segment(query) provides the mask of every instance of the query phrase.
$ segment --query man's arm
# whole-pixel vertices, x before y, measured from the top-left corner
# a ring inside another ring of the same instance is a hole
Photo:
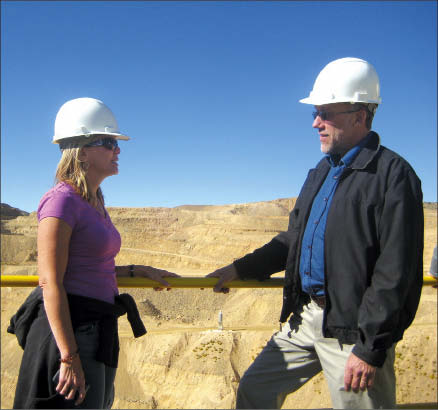
[[[207,275],[206,277],[217,277],[219,279],[213,290],[216,292],[225,293],[229,293],[229,288],[225,287],[226,283],[239,279],[252,279],[264,280],[270,277],[274,273],[281,271],[285,268],[288,250],[286,246],[274,238],[271,242],[235,261],[231,264],[221,268]]]
[[[422,284],[423,219],[423,209],[421,187],[420,183],[414,172],[398,173],[391,182],[383,208],[379,227],[380,245],[380,253],[375,266],[370,286],[366,291],[359,309],[358,327],[360,335],[346,364],[344,376],[344,386],[347,391],[351,389],[355,392],[369,388],[373,385],[377,367],[381,367],[386,359],[386,350],[393,345],[412,321],[419,302]]]
[[[290,231],[293,220],[294,210],[289,215],[289,225],[288,230],[280,233],[276,236],[268,243],[241,258],[236,260],[231,264],[221,268],[207,275],[206,277],[217,277],[219,280],[214,288],[214,292],[228,293],[230,289],[223,285],[231,281],[239,279],[253,279],[264,280],[270,277],[274,273],[279,272],[285,269],[289,249],[290,237]]]
[[[421,184],[414,172],[410,170],[406,172],[399,172],[392,178],[384,203],[379,224],[380,254],[376,262],[370,286],[365,293],[359,311],[358,326],[360,335],[346,364],[344,375],[344,387],[347,392],[351,389],[355,392],[373,387],[377,367],[382,366],[386,358],[386,350],[393,345],[412,321],[419,302],[422,284],[422,259],[424,223]]]
[[[214,271],[206,276],[209,278],[220,278],[213,289],[215,292],[228,293],[230,289],[223,285],[237,279],[256,279],[261,280],[268,279],[274,273],[279,272],[285,269],[288,252],[288,232],[282,232],[268,243],[228,265]]]
[[[411,323],[415,315],[421,294],[423,270],[422,263],[424,223],[421,184],[413,171],[397,173],[390,182],[381,214],[378,228],[379,232],[380,253],[375,264],[370,285],[365,292],[358,313],[358,320],[359,338],[353,350],[355,355],[369,364],[379,367],[383,365],[386,355],[386,350],[392,346],[396,338],[400,339],[404,331]]]

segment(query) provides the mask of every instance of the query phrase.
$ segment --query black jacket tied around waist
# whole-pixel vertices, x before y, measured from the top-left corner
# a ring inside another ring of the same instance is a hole
[[[40,287],[36,287],[11,319],[7,331],[16,335],[19,344],[24,350],[16,391],[14,403],[14,408],[62,408],[68,404],[54,389],[52,378],[59,368],[60,354],[51,330],[44,307],[42,290]],[[141,319],[134,299],[128,294],[116,295],[114,304],[83,296],[68,294],[68,299],[73,329],[90,322],[98,322],[99,330],[99,345],[95,359],[110,367],[116,368],[118,364],[119,343],[117,321],[118,317],[127,314],[134,336],[139,337],[146,334],[146,329]]]

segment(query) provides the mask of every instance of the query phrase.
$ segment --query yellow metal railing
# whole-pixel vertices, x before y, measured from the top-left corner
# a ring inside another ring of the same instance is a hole
[[[218,278],[194,277],[178,277],[176,278],[170,277],[166,279],[173,288],[213,288],[217,282]],[[226,287],[233,288],[282,288],[284,285],[284,278],[271,278],[265,281],[249,280],[238,280],[229,282]],[[1,287],[35,287],[38,283],[38,276],[34,275],[1,275]],[[117,277],[118,286],[122,288],[153,288],[163,286],[157,282],[150,279],[138,277]],[[435,278],[428,276],[423,277],[423,286],[437,284],[438,282]]]
[[[172,288],[213,288],[217,282],[218,278],[194,277],[169,277],[165,279],[170,284]],[[272,278],[263,282],[255,280],[238,280],[229,282],[226,287],[235,288],[254,288],[258,287],[271,288],[280,288],[284,286],[284,278]],[[1,275],[1,287],[32,287],[38,285],[38,276],[30,275]],[[147,278],[137,277],[117,277],[118,286],[124,288],[146,288],[163,287],[160,283]]]

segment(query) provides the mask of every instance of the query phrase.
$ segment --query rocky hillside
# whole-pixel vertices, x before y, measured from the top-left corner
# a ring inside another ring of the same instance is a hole
[[[1,206],[0,211],[1,219],[4,220],[9,219],[13,219],[19,216],[25,216],[29,215],[29,213],[25,211],[23,211],[17,208],[11,207],[11,206],[7,204],[1,203],[0,206]]]
[[[117,264],[134,263],[165,267],[170,270],[214,269],[242,255],[269,240],[279,232],[287,228],[288,213],[295,203],[295,199],[281,199],[275,201],[236,205],[214,206],[184,206],[173,208],[108,208],[111,218],[122,236],[122,249],[117,259]],[[36,265],[36,242],[37,222],[36,213],[34,212],[26,216],[18,216],[13,219],[2,220],[2,264],[14,267]]]
[[[261,289],[232,290],[228,295],[216,295],[209,289],[174,289],[169,292],[155,292],[151,289],[121,289],[134,295],[148,331],[146,336],[135,340],[125,318],[120,320],[121,354],[116,383],[116,398],[113,408],[230,408],[234,406],[235,394],[240,377],[277,328],[281,304],[281,289]],[[289,211],[294,205],[294,199],[281,199],[276,201],[220,206],[184,206],[173,208],[110,208],[109,212],[122,237],[122,249],[117,258],[117,264],[137,263],[156,266],[188,276],[203,275],[264,244],[279,232],[287,228]],[[412,408],[431,407],[436,400],[437,365],[436,360],[437,333],[436,288],[424,287],[420,308],[413,324],[397,347],[396,363],[398,404]],[[36,236],[37,222],[35,213],[2,220],[1,244],[2,248],[2,274],[36,274]],[[1,408],[11,408],[21,353],[15,337],[6,333],[7,322],[31,290],[24,288],[2,288],[1,369],[2,384],[1,395]],[[310,381],[304,388],[288,397],[283,408],[329,408],[331,404],[325,381],[321,374]],[[437,221],[436,204],[425,204],[425,274],[428,269],[433,247],[436,243]],[[219,332],[217,321],[219,311],[223,312],[224,329]]]

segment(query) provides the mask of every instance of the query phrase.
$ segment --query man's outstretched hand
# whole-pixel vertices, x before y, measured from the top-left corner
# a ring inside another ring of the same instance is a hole
[[[230,264],[215,271],[205,276],[208,277],[214,277],[219,279],[213,290],[218,293],[223,293],[225,294],[229,292],[229,288],[225,287],[225,284],[231,281],[235,280],[239,278],[236,270],[233,264]]]

